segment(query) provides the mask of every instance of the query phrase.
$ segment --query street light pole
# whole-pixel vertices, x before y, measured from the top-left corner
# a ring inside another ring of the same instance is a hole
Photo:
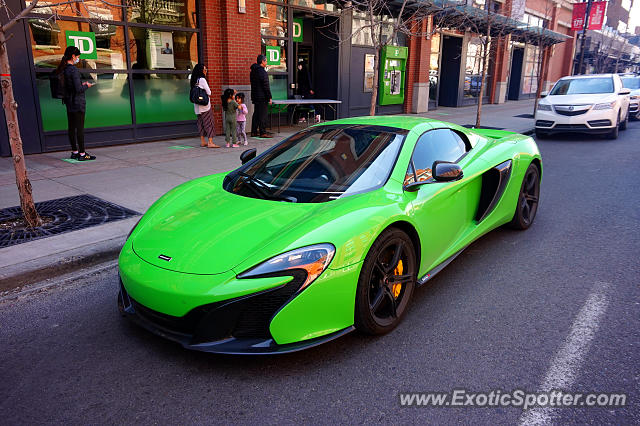
[[[583,62],[584,60],[584,54],[586,38],[586,33],[590,14],[590,10],[592,5],[592,0],[587,0],[587,6],[585,14],[584,24],[582,36],[581,41],[580,54],[580,58],[578,64],[578,74],[584,74],[586,70]]]

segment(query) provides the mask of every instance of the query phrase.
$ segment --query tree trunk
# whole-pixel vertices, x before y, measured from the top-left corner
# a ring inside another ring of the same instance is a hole
[[[5,35],[4,31],[0,30],[0,82],[2,90],[3,100],[3,105],[8,132],[16,179],[20,200],[22,210],[26,224],[30,227],[35,227],[40,226],[42,222],[36,210],[32,195],[32,187],[27,175],[18,121],[17,110],[18,106],[13,94],[10,68]]]
[[[483,46],[482,67],[481,79],[479,89],[476,117],[475,128],[479,128],[481,124],[482,104],[483,98],[483,94],[485,83],[488,66],[488,63],[490,51],[490,43],[489,28],[487,31],[487,38]]]
[[[372,94],[371,99],[369,115],[371,116],[375,116],[376,112],[377,97],[379,86],[379,60],[380,56],[379,49],[376,48],[374,55],[374,70]]]

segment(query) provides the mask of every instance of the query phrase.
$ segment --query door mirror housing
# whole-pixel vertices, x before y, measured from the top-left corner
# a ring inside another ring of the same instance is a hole
[[[241,153],[240,158],[241,162],[243,165],[251,160],[256,157],[256,148],[251,148]]]
[[[432,170],[433,178],[438,182],[446,182],[458,180],[463,177],[463,171],[459,165],[451,162],[441,161],[436,161],[433,163]]]
[[[619,95],[629,95],[631,92],[631,90],[627,88],[623,88],[619,91]]]
[[[547,91],[543,91],[540,93],[540,97],[542,98],[546,98],[544,97],[548,96],[549,92]]]

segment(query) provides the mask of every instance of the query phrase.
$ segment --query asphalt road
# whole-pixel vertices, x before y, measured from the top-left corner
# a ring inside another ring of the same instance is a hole
[[[116,311],[116,267],[86,275],[49,290],[0,303],[0,422],[5,424],[46,423],[300,423],[428,423],[513,424],[518,422],[620,424],[640,424],[640,256],[640,122],[633,122],[617,141],[577,136],[538,141],[545,161],[540,209],[534,226],[523,233],[500,228],[476,242],[425,287],[418,290],[405,320],[393,333],[375,339],[355,334],[307,351],[272,357],[231,357],[190,352],[133,326]],[[449,392],[457,388],[477,392],[525,390],[529,392],[554,388],[581,393],[600,392],[627,393],[626,408],[569,408],[526,411],[513,407],[469,408],[401,407],[399,392]]]

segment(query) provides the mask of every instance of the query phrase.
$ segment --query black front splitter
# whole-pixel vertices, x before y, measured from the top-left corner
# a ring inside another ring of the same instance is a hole
[[[354,325],[320,337],[287,344],[277,344],[273,339],[229,338],[215,341],[192,344],[192,336],[168,330],[139,315],[135,310],[134,306],[123,299],[122,291],[118,296],[118,305],[121,313],[128,317],[139,326],[157,335],[180,344],[186,349],[212,353],[236,355],[266,355],[290,353],[314,347],[338,338],[355,330]]]

